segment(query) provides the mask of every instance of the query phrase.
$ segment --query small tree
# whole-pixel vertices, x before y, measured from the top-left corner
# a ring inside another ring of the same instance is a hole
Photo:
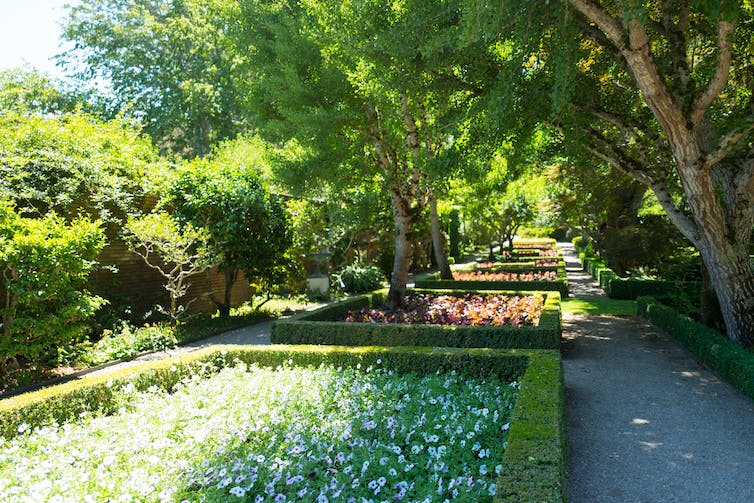
[[[196,298],[190,300],[181,306],[178,301],[185,296],[191,284],[186,281],[191,277],[197,275],[216,265],[215,258],[208,247],[208,236],[206,231],[187,224],[181,228],[170,215],[164,212],[157,212],[138,218],[128,218],[125,240],[131,250],[143,258],[148,266],[158,271],[166,279],[165,287],[170,297],[170,305],[168,309],[158,305],[158,310],[169,317],[172,323],[176,324]]]
[[[269,293],[273,286],[283,281],[288,260],[286,253],[292,244],[288,214],[280,200],[267,191],[255,173],[249,169],[237,169],[208,161],[198,161],[178,176],[169,189],[169,200],[180,222],[206,229],[208,242],[220,270],[225,274],[226,282],[225,294],[222,300],[210,295],[222,316],[230,315],[231,291],[240,270],[257,289]]]
[[[69,224],[53,213],[39,219],[22,218],[16,213],[12,202],[0,201],[0,268],[5,295],[0,312],[2,323],[2,337],[0,341],[0,370],[15,361],[18,356],[33,359],[41,358],[51,350],[74,342],[85,334],[89,328],[87,322],[104,302],[101,298],[90,294],[84,287],[95,260],[106,240],[98,222],[78,218]]]

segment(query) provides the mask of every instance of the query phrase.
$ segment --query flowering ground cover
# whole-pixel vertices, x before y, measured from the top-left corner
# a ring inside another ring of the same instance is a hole
[[[170,395],[155,389],[141,393],[128,389],[120,413],[105,417],[84,416],[76,423],[24,431],[14,439],[0,439],[0,500],[5,501],[352,501],[490,501],[495,493],[499,463],[506,448],[510,417],[518,386],[489,376],[482,380],[463,377],[454,372],[420,376],[379,369],[337,369],[331,366],[262,368],[240,364],[210,378],[187,378]]]
[[[517,272],[481,270],[482,271],[460,272],[454,272],[453,274],[455,281],[557,281],[557,271],[535,271]]]
[[[404,309],[392,310],[383,307],[371,308],[367,307],[357,310],[349,311],[343,321],[366,323],[393,323],[466,326],[512,326],[516,327],[537,325],[544,306],[544,299],[539,295],[523,296],[511,296],[494,294],[486,295],[471,293],[456,295],[443,295],[431,293],[419,293],[413,292],[406,297],[406,305]]]

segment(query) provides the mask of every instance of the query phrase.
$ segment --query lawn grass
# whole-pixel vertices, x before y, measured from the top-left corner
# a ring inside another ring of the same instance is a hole
[[[567,298],[561,300],[562,313],[573,315],[621,316],[621,317],[637,315],[637,305],[635,300],[620,300],[603,297],[595,297],[593,298]]]

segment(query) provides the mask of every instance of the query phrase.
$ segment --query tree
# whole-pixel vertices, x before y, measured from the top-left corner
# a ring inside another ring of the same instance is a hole
[[[169,292],[170,302],[169,307],[157,306],[159,311],[169,317],[173,324],[177,323],[196,299],[191,299],[182,305],[178,303],[186,294],[191,285],[187,280],[215,266],[214,258],[208,247],[208,234],[202,229],[198,229],[189,224],[180,227],[168,213],[156,212],[138,218],[130,217],[125,226],[126,233],[125,238],[130,250],[142,257],[146,264],[160,273],[165,280],[165,289]]]
[[[147,195],[168,170],[168,163],[158,157],[148,138],[141,136],[140,131],[131,121],[121,119],[105,122],[84,113],[66,113],[50,117],[9,112],[0,115],[0,196],[15,200],[19,212],[26,216],[42,216],[52,211],[71,220],[81,213],[107,222],[124,220],[126,215],[136,212],[142,205]]]
[[[223,27],[213,21],[214,4],[201,0],[92,0],[72,6],[64,26],[63,38],[75,44],[74,49],[61,55],[61,61],[72,70],[84,65],[77,75],[83,80],[101,79],[112,88],[116,108],[143,120],[146,131],[164,152],[176,152],[186,157],[208,155],[213,143],[231,137],[244,128],[248,118],[244,109],[245,90],[244,74],[237,71],[244,54],[232,52],[228,46]]]
[[[241,270],[248,280],[262,286],[262,290],[269,292],[273,285],[280,283],[289,259],[287,252],[292,243],[289,217],[281,200],[269,193],[251,167],[237,166],[232,158],[224,156],[222,147],[212,159],[193,161],[176,179],[169,187],[167,204],[172,207],[178,221],[208,231],[208,242],[220,271],[224,273],[226,280],[224,298],[219,300],[213,293],[211,297],[223,317],[230,313],[231,290]]]
[[[633,2],[621,3],[587,0],[567,0],[563,9],[541,8],[528,17],[537,21],[514,30],[524,50],[518,55],[517,67],[526,66],[525,78],[537,82],[538,102],[550,104],[540,108],[560,115],[539,118],[561,125],[564,135],[581,139],[593,155],[650,188],[675,226],[699,250],[720,303],[729,338],[747,347],[754,343],[754,272],[748,258],[754,215],[754,154],[751,131],[754,127],[754,97],[748,65],[752,54],[750,24],[754,13],[748,2]],[[594,127],[577,119],[589,116]],[[576,119],[578,127],[569,130],[570,120]],[[590,82],[589,86],[574,85],[580,81]]]
[[[384,2],[312,1],[241,2],[228,18],[256,20],[241,27],[237,37],[239,46],[253,48],[254,52],[248,60],[255,70],[254,95],[251,100],[264,123],[263,133],[270,139],[295,137],[311,154],[305,166],[310,178],[338,180],[341,187],[361,183],[381,184],[391,199],[395,231],[395,255],[388,303],[395,306],[403,303],[411,256],[410,232],[427,203],[428,169],[433,159],[441,158],[452,147],[455,123],[465,115],[465,103],[473,92],[458,88],[455,61],[459,53],[454,42],[459,25],[458,6],[454,4],[440,11],[424,2],[410,2],[400,6],[386,6]]]

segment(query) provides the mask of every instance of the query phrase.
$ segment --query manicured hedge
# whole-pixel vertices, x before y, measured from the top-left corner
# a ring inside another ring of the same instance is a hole
[[[627,300],[634,300],[641,296],[652,295],[658,296],[663,295],[676,295],[685,294],[692,298],[698,298],[701,290],[701,282],[675,282],[671,281],[637,278],[621,278],[603,262],[595,257],[591,257],[580,254],[579,257],[582,261],[584,270],[590,273],[611,298]]]
[[[557,291],[563,297],[568,297],[568,286],[566,274],[564,269],[558,269],[558,279],[555,281],[538,280],[534,281],[493,281],[471,280],[442,280],[435,276],[429,276],[427,279],[415,281],[416,288],[435,289],[470,290],[507,290],[528,291],[532,290],[537,291]]]
[[[325,307],[284,320],[273,322],[271,329],[271,341],[275,344],[324,344],[328,345],[466,347],[555,349],[560,347],[561,325],[560,296],[557,292],[478,291],[431,290],[436,293],[464,295],[469,293],[517,295],[542,295],[545,299],[545,306],[538,326],[515,327],[463,326],[422,325],[343,322],[349,309],[359,309],[369,306],[379,306],[383,304],[387,290],[380,290]]]
[[[754,400],[754,353],[739,346],[723,336],[717,331],[680,314],[671,308],[664,305],[652,297],[645,296],[637,299],[638,311],[639,315],[645,317],[655,325],[676,339],[694,355],[698,362],[707,366],[721,378]]]
[[[221,348],[208,348],[186,355],[156,362],[151,362],[110,375],[85,378],[0,402],[0,429],[5,436],[14,436],[21,422],[32,428],[55,422],[61,423],[74,420],[83,412],[108,414],[117,411],[123,387],[131,384],[140,390],[155,386],[170,391],[179,380],[195,375],[209,375],[234,362],[256,363],[262,366],[276,366],[285,362],[296,365],[315,365],[326,363],[338,366],[373,366],[378,364],[402,372],[443,372],[454,371],[476,377],[495,375],[503,379],[520,379],[521,386],[512,417],[507,449],[501,462],[502,468],[497,486],[501,492],[494,500],[501,502],[538,501],[565,501],[564,390],[562,368],[559,352],[550,350],[433,349],[421,348],[290,346],[259,346],[240,349],[236,346]]]
[[[555,351],[531,351],[529,369],[522,380],[517,404],[512,417],[507,450],[504,455],[503,466],[498,482],[499,494],[494,498],[496,502],[516,503],[523,502],[565,502],[565,426],[563,373],[559,354]]]

